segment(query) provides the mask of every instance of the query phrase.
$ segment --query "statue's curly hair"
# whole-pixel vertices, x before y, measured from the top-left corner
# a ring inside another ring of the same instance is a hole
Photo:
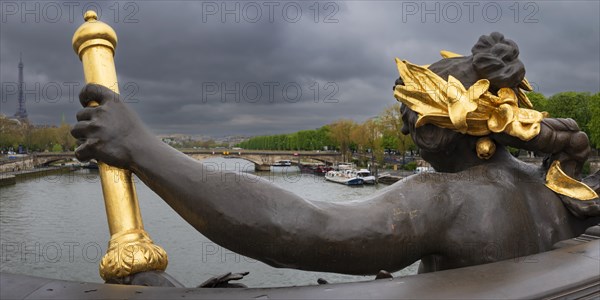
[[[492,90],[494,91],[504,87],[516,88],[525,76],[525,69],[524,65],[519,59],[519,49],[514,41],[507,39],[500,33],[496,32],[487,35],[483,35],[471,49],[472,55],[472,65],[479,78],[489,79]]]

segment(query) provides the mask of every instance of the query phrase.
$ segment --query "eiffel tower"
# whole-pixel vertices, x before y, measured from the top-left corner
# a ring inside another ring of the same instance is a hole
[[[23,65],[21,54],[20,56],[20,60],[18,66],[19,70],[18,99],[18,107],[17,111],[13,117],[13,118],[17,119],[22,122],[28,123],[29,122],[27,117],[28,117],[27,111],[25,107],[25,99],[23,91],[24,84],[23,77],[23,73],[24,63]]]

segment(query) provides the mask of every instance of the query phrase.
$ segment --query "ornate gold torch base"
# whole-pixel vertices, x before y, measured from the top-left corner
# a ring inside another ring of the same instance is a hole
[[[109,245],[107,252],[100,262],[100,275],[105,280],[112,278],[119,278],[144,271],[153,270],[165,270],[168,262],[167,253],[160,247],[154,244],[147,233],[142,229],[133,229],[124,232],[120,232],[112,236]]]

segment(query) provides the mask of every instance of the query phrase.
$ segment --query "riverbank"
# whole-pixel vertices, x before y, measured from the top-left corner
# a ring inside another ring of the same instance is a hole
[[[54,166],[50,167],[46,167],[24,170],[8,172],[4,172],[0,173],[0,187],[12,185],[16,184],[18,180],[28,178],[42,177],[45,176],[66,173],[71,172],[79,169],[79,167],[63,166]]]
[[[12,175],[6,175],[0,174],[0,187],[12,185],[16,184],[16,176]]]

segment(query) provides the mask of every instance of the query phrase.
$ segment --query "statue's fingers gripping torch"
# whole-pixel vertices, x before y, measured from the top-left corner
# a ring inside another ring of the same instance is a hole
[[[168,261],[166,252],[160,247],[154,244],[144,229],[135,189],[130,171],[113,167],[99,161],[99,169],[109,228],[111,236],[108,249],[99,266],[100,275],[105,280],[120,278],[144,271],[162,271],[166,269]],[[75,33],[72,41],[73,47],[82,62],[86,83],[93,83],[105,86],[118,93],[117,77],[113,58],[117,42],[117,37],[115,31],[105,23],[98,21],[96,13],[92,11],[87,11],[84,17],[86,22],[79,27]],[[91,101],[88,106],[98,106],[97,102]]]

